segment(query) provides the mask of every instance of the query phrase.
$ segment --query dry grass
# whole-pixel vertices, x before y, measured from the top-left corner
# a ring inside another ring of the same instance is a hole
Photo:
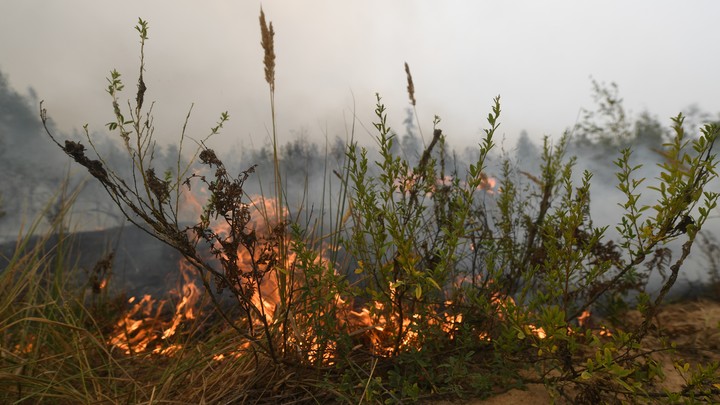
[[[270,87],[272,93],[275,89],[275,59],[276,57],[274,49],[274,31],[272,23],[266,23],[265,15],[261,8],[259,20],[260,20],[261,32],[261,44],[264,51],[264,63],[265,79]]]
[[[416,101],[414,93],[415,93],[415,90],[411,73],[410,72],[409,66],[406,62],[404,65],[407,78],[407,89],[409,97],[410,103],[414,106],[416,106]]]

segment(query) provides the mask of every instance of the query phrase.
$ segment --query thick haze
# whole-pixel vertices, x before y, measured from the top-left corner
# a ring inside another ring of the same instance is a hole
[[[105,87],[109,71],[115,67],[124,75],[128,98],[136,88],[139,39],[133,28],[139,16],[150,22],[150,39],[146,48],[148,100],[156,100],[156,134],[161,142],[175,142],[190,103],[196,103],[190,129],[195,136],[202,136],[224,110],[230,111],[231,120],[216,144],[259,146],[266,142],[270,123],[267,86],[263,74],[258,17],[261,5],[274,26],[277,57],[277,112],[280,132],[284,140],[293,139],[292,131],[304,130],[318,141],[325,130],[330,137],[343,134],[355,108],[363,124],[370,129],[375,91],[383,96],[395,128],[399,130],[408,105],[403,61],[409,63],[413,74],[421,124],[428,132],[435,113],[443,119],[441,126],[454,145],[476,144],[493,96],[502,95],[502,132],[512,144],[523,128],[536,142],[543,133],[557,136],[576,121],[580,107],[592,107],[589,77],[618,84],[627,108],[636,113],[646,109],[664,120],[694,103],[712,114],[720,110],[720,53],[715,51],[720,41],[717,25],[720,3],[713,1],[616,1],[594,2],[562,1],[514,1],[492,2],[452,1],[258,1],[128,1],[66,0],[61,2],[4,0],[0,6],[0,66],[11,86],[23,92],[33,88],[62,132],[69,132],[89,122],[92,131],[99,131],[112,119]],[[356,135],[368,137],[363,129]]]

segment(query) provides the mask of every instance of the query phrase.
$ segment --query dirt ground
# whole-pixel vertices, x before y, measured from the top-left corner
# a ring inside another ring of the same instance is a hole
[[[682,389],[684,383],[683,379],[673,366],[673,359],[684,359],[692,364],[699,363],[707,364],[711,361],[720,361],[720,302],[703,299],[665,305],[656,316],[657,329],[653,329],[652,333],[647,337],[645,342],[651,347],[661,348],[660,337],[665,337],[677,344],[677,351],[676,355],[664,354],[658,355],[657,359],[662,363],[666,378],[661,387],[674,391],[678,391]],[[458,404],[471,405],[513,405],[517,404],[528,405],[536,404],[541,405],[552,403],[552,397],[544,385],[530,384],[524,390],[514,389],[502,394],[483,400],[473,400],[462,402],[451,402],[445,401],[436,403],[442,405],[454,405]],[[630,311],[625,316],[625,320],[630,324],[638,326],[642,319],[641,314],[637,311]],[[565,403],[559,399],[554,403]]]

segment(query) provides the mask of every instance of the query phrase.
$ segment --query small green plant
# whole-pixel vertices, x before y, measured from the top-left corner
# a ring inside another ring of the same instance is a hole
[[[392,153],[394,136],[387,124],[386,109],[378,96],[376,128],[380,159],[371,166],[367,150],[351,144],[348,151],[351,223],[344,243],[358,260],[357,274],[364,276],[359,294],[378,304],[369,311],[375,323],[382,324],[385,346],[375,347],[376,352],[396,358],[417,375],[426,375],[424,388],[433,391],[438,378],[424,373],[439,366],[434,356],[458,346],[469,352],[480,351],[484,343],[479,337],[488,339],[498,355],[515,364],[533,364],[540,381],[567,396],[571,385],[578,398],[623,398],[659,395],[648,390],[663,374],[642,342],[661,303],[677,279],[677,275],[710,211],[716,207],[719,194],[705,189],[716,176],[716,159],[712,149],[720,128],[707,124],[699,138],[687,139],[681,114],[673,119],[674,138],[664,145],[662,169],[656,184],[640,190],[646,180],[635,175],[641,165],[631,163],[631,151],[625,148],[616,162],[618,188],[626,197],[619,225],[620,243],[606,240],[606,227],[595,227],[590,215],[592,173],[585,171],[579,186],[573,182],[574,159],[564,160],[568,136],[554,146],[546,138],[539,175],[519,172],[531,182],[524,185],[515,180],[509,159],[503,163],[499,188],[491,199],[481,198],[486,167],[484,162],[492,146],[500,110],[499,99],[495,100],[477,161],[470,165],[462,182],[456,172],[447,177],[442,148],[433,156],[433,148],[445,142],[438,127],[416,166]],[[628,334],[620,331],[603,340],[580,320],[605,301],[620,300],[629,291],[639,291],[639,305],[644,317],[640,326]],[[667,243],[683,237],[680,257],[668,263],[671,273],[653,301],[644,292],[650,270],[669,261]],[[657,192],[657,202],[648,206],[639,204],[641,192]],[[593,348],[594,356],[586,357],[587,347]]]

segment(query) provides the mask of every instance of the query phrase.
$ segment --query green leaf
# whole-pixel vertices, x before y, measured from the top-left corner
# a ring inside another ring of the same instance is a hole
[[[436,288],[436,289],[441,290],[441,288],[437,282],[432,278],[431,277],[427,277],[426,280]]]

